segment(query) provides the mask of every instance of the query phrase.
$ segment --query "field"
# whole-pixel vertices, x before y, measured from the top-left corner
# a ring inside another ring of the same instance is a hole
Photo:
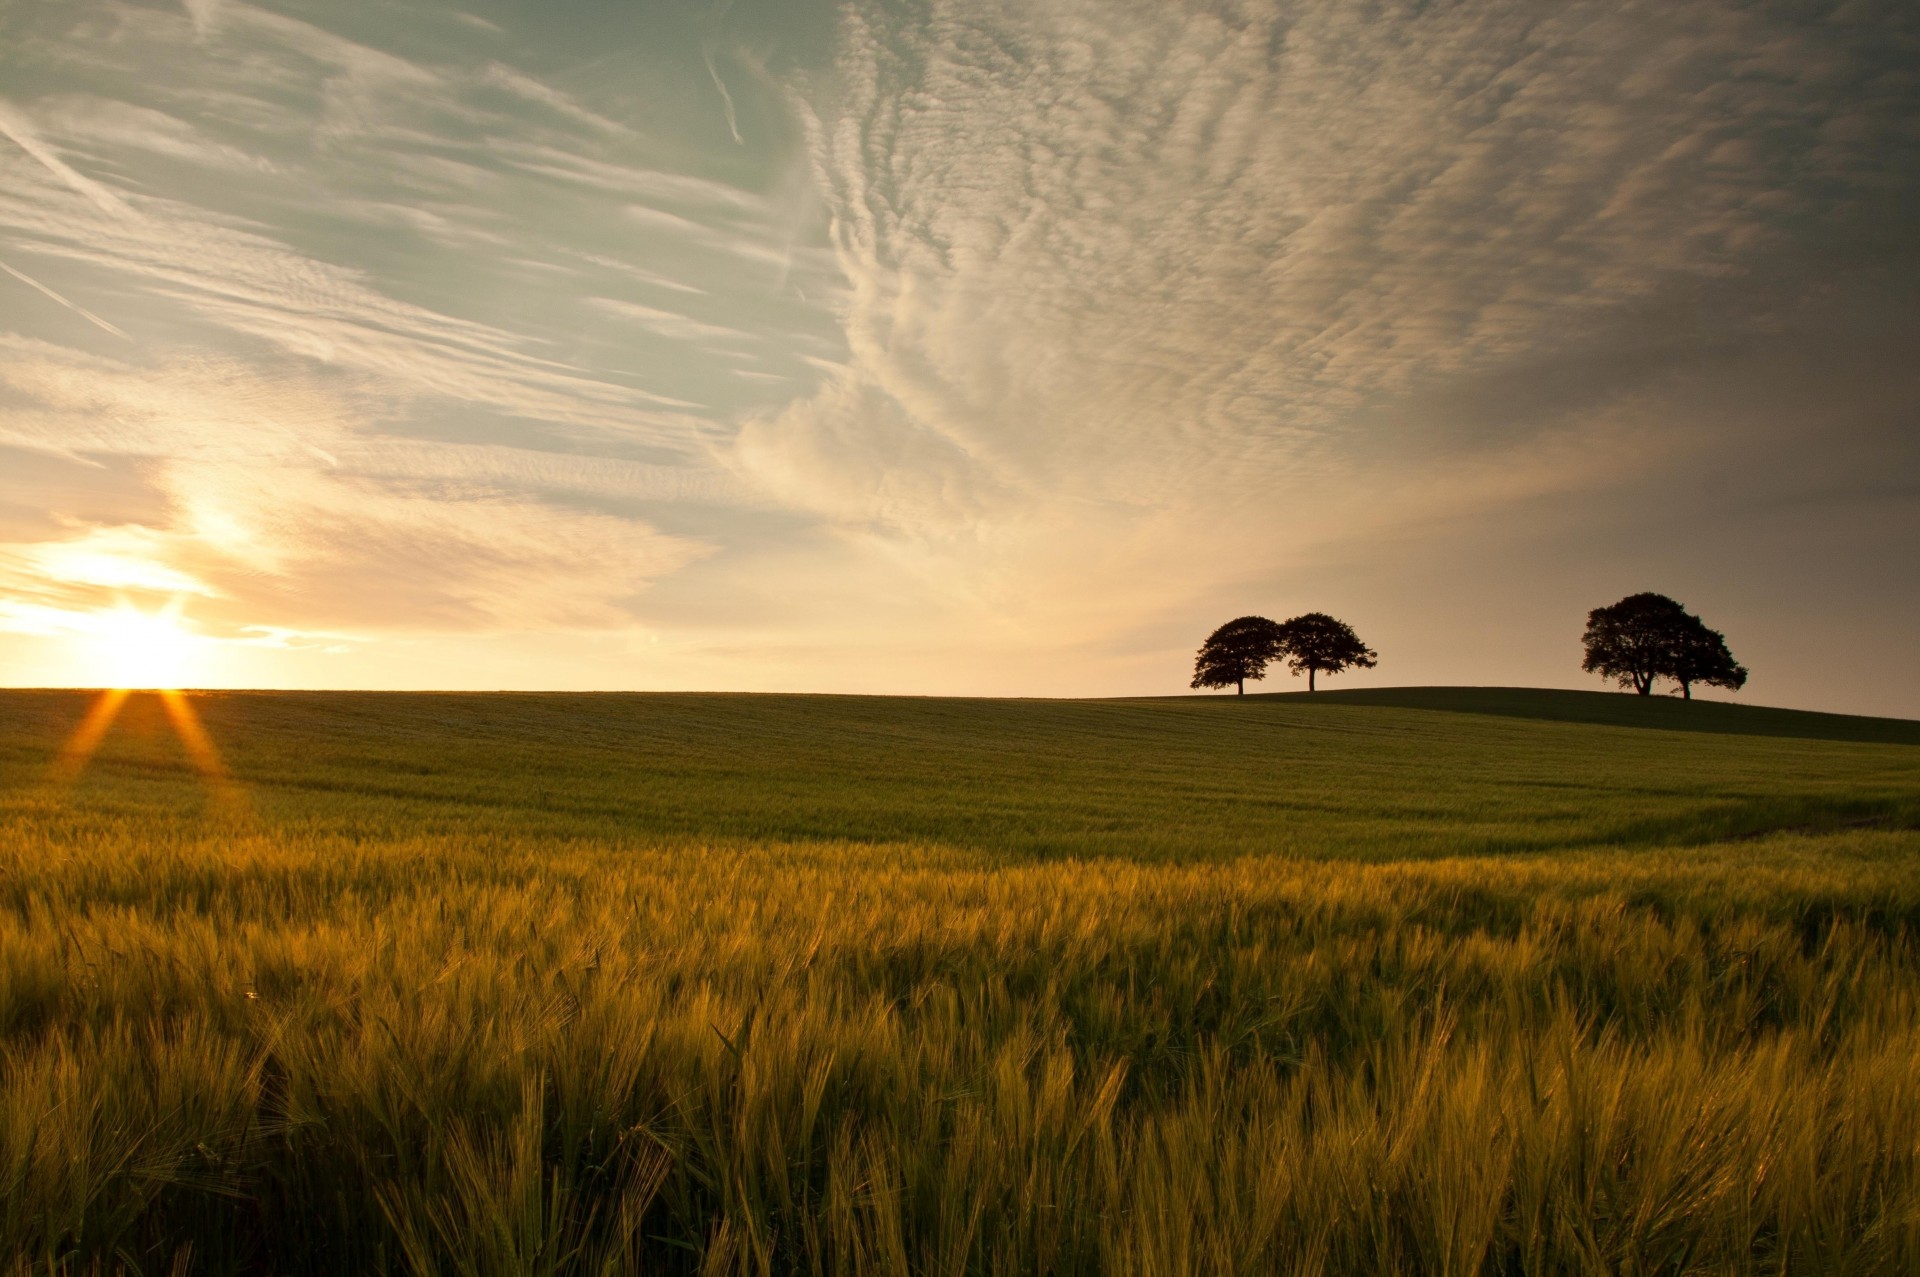
[[[205,694],[189,698],[224,765],[204,775],[153,695],[132,697],[86,767],[60,755],[93,701],[85,693],[0,692],[0,1261],[18,1272],[261,1273],[1915,1274],[1920,1251],[1920,725],[1602,694],[1413,688],[1397,692],[1070,702],[753,696]]]

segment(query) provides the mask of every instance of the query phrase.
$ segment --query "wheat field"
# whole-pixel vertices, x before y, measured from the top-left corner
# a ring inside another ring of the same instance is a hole
[[[0,1253],[17,1273],[1747,1274],[1920,1273],[1920,725],[1574,693],[1419,688],[1408,692],[1088,702],[798,697],[236,694],[189,697],[219,766],[183,747],[157,697],[133,696],[83,768],[62,753],[90,709],[86,693],[0,692]]]

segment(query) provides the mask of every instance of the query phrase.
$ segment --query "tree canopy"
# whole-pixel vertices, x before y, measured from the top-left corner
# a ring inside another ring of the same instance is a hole
[[[1709,628],[1697,617],[1688,615],[1689,625],[1676,646],[1671,666],[1664,672],[1679,684],[1683,697],[1690,700],[1692,684],[1698,683],[1738,691],[1748,679],[1748,670],[1733,659],[1722,634]]]
[[[1648,592],[1631,595],[1610,606],[1591,610],[1583,640],[1585,651],[1582,668],[1609,678],[1643,696],[1650,695],[1658,678],[1672,678],[1688,700],[1696,683],[1738,690],[1748,678],[1748,671],[1734,660],[1723,637],[1670,597]]]
[[[1335,673],[1348,668],[1372,668],[1378,654],[1365,646],[1347,624],[1323,613],[1308,613],[1279,624],[1260,616],[1242,616],[1219,627],[1207,639],[1198,653],[1192,688],[1236,687],[1244,695],[1244,681],[1263,677],[1270,662],[1284,658],[1296,676],[1303,671],[1309,676],[1309,690],[1313,690],[1319,672]]]
[[[1315,681],[1318,672],[1333,674],[1349,668],[1373,668],[1377,663],[1377,652],[1366,647],[1348,624],[1323,613],[1314,612],[1294,617],[1279,625],[1281,647],[1294,674],[1308,673],[1310,691],[1316,690]]]
[[[1258,616],[1243,616],[1221,625],[1205,641],[1197,656],[1192,688],[1236,687],[1239,694],[1244,694],[1244,681],[1263,677],[1268,664],[1282,654],[1279,625],[1267,618]]]

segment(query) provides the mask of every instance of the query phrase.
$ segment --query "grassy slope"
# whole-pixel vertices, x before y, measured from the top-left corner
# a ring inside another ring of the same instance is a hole
[[[49,785],[47,765],[86,707],[74,693],[0,693],[0,1251],[24,1269],[369,1272],[1892,1272],[1920,1269],[1920,755],[1909,724],[1504,688],[1069,703],[805,697],[232,694],[195,698],[238,783],[210,800],[149,698],[137,698],[77,786]]]
[[[1102,701],[1044,701],[709,695],[214,694],[195,698],[211,734],[263,813],[273,818],[447,829],[511,819],[523,831],[596,836],[925,842],[1005,854],[1188,858],[1271,853],[1372,858],[1700,842],[1769,832],[1920,823],[1920,724],[1581,693],[1488,689],[1417,689],[1304,696]],[[176,813],[187,763],[150,698],[135,699],[79,792]],[[0,702],[9,725],[0,759],[16,784],[43,766],[86,707],[77,693],[9,693]]]
[[[1852,716],[1710,701],[1691,702],[1663,696],[1645,698],[1607,692],[1488,687],[1411,687],[1329,691],[1313,695],[1326,703],[1426,709],[1663,730],[1897,744],[1920,744],[1920,721],[1894,718]],[[1307,693],[1286,693],[1279,696],[1301,698]]]

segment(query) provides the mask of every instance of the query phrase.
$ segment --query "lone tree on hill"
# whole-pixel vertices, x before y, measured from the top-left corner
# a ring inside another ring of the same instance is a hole
[[[1706,627],[1702,621],[1671,598],[1655,593],[1639,593],[1588,613],[1583,669],[1609,678],[1643,696],[1650,695],[1658,677],[1673,678],[1685,698],[1690,699],[1692,685],[1699,683],[1737,690],[1746,682],[1747,670],[1735,662],[1721,634]]]
[[[1654,681],[1661,674],[1685,622],[1686,612],[1676,601],[1656,593],[1640,593],[1626,597],[1612,606],[1592,610],[1588,616],[1583,669],[1615,680],[1621,687],[1631,687],[1641,696],[1650,695]]]
[[[1294,675],[1304,672],[1309,676],[1309,690],[1314,692],[1317,672],[1337,673],[1349,668],[1373,668],[1377,663],[1377,652],[1366,647],[1349,625],[1326,614],[1314,612],[1292,618],[1278,627],[1283,652]]]
[[[1282,654],[1279,625],[1268,619],[1258,616],[1244,616],[1223,624],[1207,637],[1197,656],[1192,688],[1215,688],[1235,686],[1238,694],[1244,695],[1244,680],[1262,678],[1270,662]]]

